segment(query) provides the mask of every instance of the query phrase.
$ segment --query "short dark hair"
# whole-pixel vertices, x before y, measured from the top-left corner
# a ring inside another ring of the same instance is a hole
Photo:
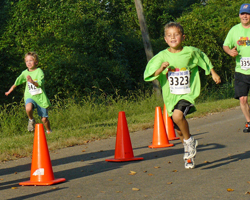
[[[171,22],[167,23],[164,27],[164,36],[165,36],[166,31],[168,28],[175,27],[179,29],[183,36],[184,34],[184,29],[183,28],[179,23],[175,22]]]

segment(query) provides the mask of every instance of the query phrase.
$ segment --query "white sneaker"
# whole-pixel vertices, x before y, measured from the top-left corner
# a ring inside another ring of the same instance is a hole
[[[35,128],[35,123],[36,123],[34,119],[33,120],[29,120],[28,123],[28,130],[29,132],[33,132]]]
[[[191,158],[195,157],[195,156],[197,152],[196,148],[198,145],[198,141],[196,140],[192,137],[191,136],[192,140],[189,144],[188,142],[188,144],[184,142],[185,143],[184,148],[185,150],[185,145],[187,145],[187,154],[185,151],[183,159],[186,160],[190,159]]]
[[[195,165],[194,158],[191,158],[184,161],[185,162],[184,167],[185,165],[185,169],[191,169],[195,168]]]
[[[185,157],[189,156],[188,155],[188,147],[186,143],[184,142],[183,141],[184,150],[184,154],[183,158],[185,162]]]

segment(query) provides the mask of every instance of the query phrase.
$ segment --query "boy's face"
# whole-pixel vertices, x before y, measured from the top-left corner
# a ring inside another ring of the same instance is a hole
[[[249,26],[250,24],[250,14],[246,13],[241,13],[243,14],[239,14],[240,19],[243,26]]]
[[[180,48],[182,48],[182,42],[183,42],[185,37],[177,27],[171,27],[167,29],[165,33],[165,37],[164,38],[166,42],[169,46],[170,48],[178,50]]]
[[[36,69],[37,62],[35,62],[34,58],[32,56],[28,55],[27,57],[26,55],[25,61],[26,65],[30,72],[31,71],[33,70]]]

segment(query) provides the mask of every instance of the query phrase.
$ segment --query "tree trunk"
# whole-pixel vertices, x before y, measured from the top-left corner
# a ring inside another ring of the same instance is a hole
[[[143,12],[143,7],[141,1],[142,0],[135,0],[135,4],[139,21],[140,27],[140,28],[142,35],[144,46],[145,51],[147,59],[148,62],[153,56],[152,46],[151,45],[149,36],[148,31],[146,24],[145,18]],[[154,80],[153,83],[153,90],[154,90],[156,95],[159,96],[161,96],[161,92],[160,85],[158,80]]]

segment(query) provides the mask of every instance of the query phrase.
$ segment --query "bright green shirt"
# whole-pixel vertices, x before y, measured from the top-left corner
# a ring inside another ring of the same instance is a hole
[[[161,51],[150,60],[147,65],[144,74],[144,81],[152,81],[158,79],[162,88],[162,93],[164,102],[169,116],[172,116],[174,107],[181,99],[186,100],[193,104],[195,103],[195,99],[199,96],[200,92],[200,86],[201,88],[198,66],[205,70],[206,75],[208,75],[213,66],[207,56],[202,52],[198,49],[194,47],[188,46],[189,47],[184,47],[182,51],[177,53],[172,53],[168,51],[168,49]],[[170,89],[168,78],[168,70],[173,71],[183,71],[188,70],[190,73],[190,92],[185,94],[171,94]],[[169,64],[169,69],[165,69],[162,73],[155,77],[154,74],[160,67],[162,63],[167,61]]]
[[[238,53],[238,54],[236,57],[236,64],[235,71],[246,75],[250,75],[250,33],[250,28],[244,28],[241,23],[232,27],[228,33],[223,45],[226,46],[227,46],[231,49],[235,47],[236,45]],[[242,69],[241,64],[244,66],[249,68],[249,69]],[[241,62],[242,60],[242,64]]]
[[[44,83],[44,75],[43,71],[39,68],[35,69],[37,70],[31,72],[27,69],[22,72],[21,74],[16,80],[14,84],[15,85],[17,86],[21,84],[26,83],[26,85],[24,95],[24,101],[26,102],[27,99],[30,98],[34,100],[40,107],[46,108],[50,106],[51,105],[49,100],[45,92]],[[33,80],[38,83],[39,87],[37,88],[32,84],[27,81],[27,76],[30,75]]]

